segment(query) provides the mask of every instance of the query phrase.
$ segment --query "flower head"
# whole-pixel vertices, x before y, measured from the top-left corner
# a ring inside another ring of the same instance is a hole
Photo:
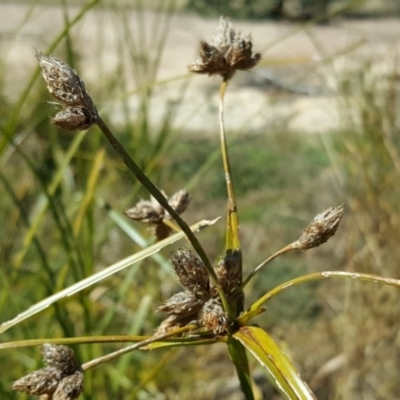
[[[229,319],[221,304],[217,290],[211,283],[206,269],[202,261],[189,250],[185,249],[180,249],[176,253],[172,254],[171,259],[174,269],[179,280],[185,290],[175,294],[158,307],[156,311],[169,313],[169,317],[164,320],[156,330],[156,334],[163,333],[190,324],[195,323],[199,326],[203,326],[217,334],[221,334],[227,330],[229,325]],[[216,273],[218,280],[228,298],[232,299],[235,294],[233,289],[239,287],[241,280],[239,274],[241,267],[241,252],[234,252],[226,255],[214,269]]]
[[[36,51],[36,57],[42,70],[42,75],[47,84],[48,92],[60,102],[64,108],[50,121],[55,125],[63,129],[72,131],[87,129],[98,121],[99,117],[97,110],[92,100],[87,91],[83,82],[75,71],[65,63],[54,57],[44,55],[40,52]]]
[[[80,368],[75,359],[73,350],[66,346],[50,344],[44,344],[41,350],[46,367],[28,374],[13,383],[13,389],[20,392],[24,392],[33,395],[40,395],[42,400],[74,400],[78,398],[83,390],[83,373]]]
[[[148,224],[154,228],[155,234],[158,240],[161,240],[169,236],[171,232],[171,228],[167,225],[165,220],[171,220],[171,216],[169,214],[158,202],[155,198],[151,197],[151,200],[141,200],[132,208],[125,210],[124,214],[131,219],[137,221]],[[190,196],[186,190],[179,190],[167,200],[170,205],[178,214],[182,214],[188,207],[190,200]]]
[[[305,229],[300,237],[292,246],[300,250],[307,250],[318,246],[326,242],[336,233],[344,211],[344,204],[334,207],[332,206],[315,216],[312,222]]]
[[[242,33],[233,29],[229,20],[221,16],[216,34],[210,44],[204,41],[200,42],[200,59],[188,66],[189,71],[195,73],[213,75],[219,75],[226,79],[231,78],[237,70],[248,70],[254,67],[261,60],[261,54],[252,52],[253,45],[251,35],[243,36]]]

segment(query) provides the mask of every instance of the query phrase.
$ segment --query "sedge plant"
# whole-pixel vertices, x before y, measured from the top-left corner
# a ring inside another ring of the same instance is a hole
[[[239,228],[239,217],[229,156],[229,148],[224,123],[224,99],[229,83],[238,71],[252,69],[260,61],[261,55],[253,51],[252,38],[234,30],[228,19],[221,17],[216,35],[210,43],[204,41],[200,42],[200,59],[189,66],[189,72],[219,77],[221,81],[219,95],[219,126],[222,162],[227,187],[226,240],[220,261],[214,264],[207,254],[196,233],[201,228],[216,221],[203,221],[190,227],[181,216],[191,199],[184,189],[168,197],[148,178],[101,117],[83,82],[74,70],[57,58],[36,52],[44,80],[51,95],[57,99],[59,110],[50,122],[57,127],[69,131],[90,130],[96,125],[136,179],[150,194],[151,200],[143,200],[125,212],[129,218],[151,225],[159,241],[140,252],[84,279],[63,290],[44,299],[16,317],[0,325],[0,334],[58,301],[74,294],[153,254],[176,240],[186,237],[192,248],[178,249],[171,257],[171,262],[183,290],[175,294],[154,310],[169,315],[147,336],[112,336],[72,337],[60,339],[45,338],[1,343],[0,349],[40,345],[45,367],[28,374],[13,383],[13,390],[39,396],[41,400],[77,400],[82,394],[86,372],[134,351],[224,343],[237,373],[243,395],[248,400],[255,398],[251,373],[247,353],[252,354],[267,370],[281,392],[289,399],[316,399],[315,395],[301,378],[293,363],[265,330],[252,323],[253,318],[265,312],[265,304],[272,298],[291,287],[315,280],[339,278],[376,282],[400,288],[400,281],[371,274],[339,271],[324,271],[301,276],[278,286],[263,295],[251,305],[246,305],[244,287],[263,269],[276,258],[291,251],[306,251],[327,242],[336,232],[344,212],[344,205],[330,207],[316,216],[304,230],[300,237],[271,255],[245,275],[243,267]],[[79,363],[69,345],[117,342],[133,342],[116,351]]]

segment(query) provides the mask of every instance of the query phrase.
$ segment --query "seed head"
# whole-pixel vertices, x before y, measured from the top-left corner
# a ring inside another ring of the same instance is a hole
[[[84,376],[81,371],[76,371],[75,373],[66,377],[61,381],[53,395],[53,400],[74,400],[79,397],[83,390],[83,384]]]
[[[42,69],[42,75],[47,84],[47,89],[51,95],[61,102],[64,107],[51,121],[55,125],[66,130],[82,130],[87,129],[98,121],[99,117],[97,110],[91,98],[87,92],[84,83],[73,69],[63,62],[56,58],[51,56],[45,56],[37,50],[35,54]]]
[[[74,353],[72,349],[66,346],[62,345],[57,345],[46,343],[42,345],[41,350],[43,357],[43,359],[47,366],[54,368],[58,370],[65,375],[73,374],[78,368],[75,358]]]
[[[54,368],[48,367],[46,368],[40,369],[24,376],[13,383],[12,389],[19,392],[24,392],[33,395],[52,394],[56,389],[58,385],[62,378],[62,373],[58,370]]]
[[[219,261],[218,265],[214,269],[217,276],[219,282],[226,295],[229,297],[233,290],[241,285],[242,275],[242,257],[240,251],[233,251],[226,254],[224,258]],[[213,285],[211,291],[214,298],[217,292]]]
[[[210,44],[204,41],[200,41],[200,59],[188,66],[189,71],[195,73],[213,75],[219,75],[226,79],[231,78],[237,70],[248,70],[257,65],[261,58],[261,54],[252,52],[253,45],[251,35],[243,36],[242,33],[233,29],[230,22],[227,18],[221,17],[219,23],[216,34]]]
[[[192,292],[185,291],[174,294],[171,298],[164,302],[161,306],[157,307],[157,311],[162,312],[166,312],[169,314],[178,315],[187,317],[191,316],[195,316],[200,310],[204,302],[201,300],[196,298]]]
[[[83,374],[75,359],[73,350],[64,345],[44,344],[41,349],[44,361],[47,366],[31,373],[21,378],[15,382],[12,387],[15,391],[24,392],[33,395],[41,395],[40,400],[74,400],[78,398],[82,391],[83,387]]]
[[[97,122],[98,118],[97,114],[93,114],[89,109],[82,107],[67,107],[57,113],[50,121],[51,123],[59,128],[69,131],[81,130],[85,130]]]
[[[161,240],[167,237],[171,234],[171,228],[162,221],[165,219],[171,219],[171,217],[167,211],[161,206],[155,198],[151,197],[151,200],[140,200],[134,207],[127,209],[124,213],[128,218],[148,224],[154,228],[154,232],[158,240]],[[182,214],[188,206],[190,199],[188,192],[184,190],[180,190],[168,199],[170,205],[178,214]]]
[[[209,290],[209,275],[202,261],[189,250],[187,249],[180,249],[170,257],[175,271],[181,284],[197,298],[205,300],[210,297]]]
[[[212,330],[216,334],[222,334],[227,330],[228,326],[228,317],[226,313],[223,309],[219,300],[214,298],[207,301],[204,305],[202,311],[202,316],[201,321],[203,325],[207,328]]]
[[[164,217],[165,211],[163,207],[152,197],[150,201],[146,200],[142,200],[138,202],[135,206],[125,211],[124,214],[130,218],[130,219],[138,221],[149,224],[156,224],[161,223]]]
[[[179,191],[172,195],[168,200],[169,205],[180,215],[181,214],[186,210],[191,200],[189,194],[186,190],[179,190]],[[166,218],[171,218],[171,216],[167,213]]]
[[[336,233],[344,211],[344,203],[335,207],[332,206],[316,216],[310,224],[305,229],[300,237],[292,246],[300,250],[307,250],[318,246],[326,242]]]

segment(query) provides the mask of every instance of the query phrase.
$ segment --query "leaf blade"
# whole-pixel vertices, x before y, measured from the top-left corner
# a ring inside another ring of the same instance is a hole
[[[150,256],[170,244],[185,237],[185,233],[179,232],[159,242],[112,265],[76,283],[45,299],[40,301],[29,308],[12,319],[0,324],[0,333],[2,333],[19,323],[47,308],[52,304],[61,299],[71,296],[104,279]],[[211,221],[203,220],[189,228],[193,231],[197,231],[206,226],[214,224],[218,219]]]
[[[246,349],[268,370],[275,379],[278,386],[283,393],[291,400],[315,400],[316,398],[308,387],[306,383],[302,381],[296,369],[293,364],[289,359],[280,349],[270,336],[262,328],[251,326],[243,326],[232,336],[236,339],[241,342]]]

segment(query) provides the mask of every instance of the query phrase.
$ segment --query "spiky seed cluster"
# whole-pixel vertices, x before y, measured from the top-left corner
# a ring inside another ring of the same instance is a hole
[[[41,349],[43,357],[46,367],[33,372],[17,380],[13,385],[14,390],[27,393],[31,395],[40,395],[42,400],[74,400],[78,398],[83,390],[83,381],[84,377],[79,365],[76,362],[73,350],[64,345],[44,344]]]
[[[211,330],[216,334],[220,334],[227,330],[228,324],[228,318],[221,305],[216,288],[211,285],[208,273],[202,261],[189,250],[185,249],[181,249],[171,256],[172,264],[180,282],[185,290],[174,295],[163,304],[157,308],[157,311],[167,312],[170,316],[161,323],[156,332],[161,333],[195,322]],[[228,298],[233,294],[233,289],[240,285],[240,254],[228,254],[218,265],[215,269],[219,281]],[[232,271],[225,271],[229,269]]]
[[[326,242],[336,233],[344,211],[344,203],[335,207],[332,206],[315,216],[313,220],[306,228],[298,240],[293,243],[293,247],[302,250],[307,250],[318,246]]]
[[[171,256],[171,260],[179,280],[183,287],[184,287],[197,298],[201,300],[208,299],[210,295],[209,278],[207,271],[201,260],[188,250],[185,249],[181,249]]]
[[[156,236],[159,241],[169,236],[171,232],[171,228],[163,222],[166,219],[170,221],[171,217],[169,214],[158,202],[155,198],[151,197],[151,200],[141,200],[132,208],[125,210],[124,214],[133,220],[148,224],[153,227]],[[182,214],[188,207],[190,200],[189,193],[185,190],[179,190],[167,200],[170,205],[178,214]]]
[[[253,45],[251,35],[243,36],[242,33],[233,29],[229,20],[221,16],[216,34],[210,44],[204,41],[200,41],[200,59],[188,66],[189,71],[195,73],[213,75],[219,75],[226,79],[231,78],[237,70],[248,70],[257,65],[261,58],[261,54],[252,52]]]
[[[157,310],[178,316],[190,316],[188,315],[196,316],[200,310],[204,302],[204,300],[196,298],[194,294],[189,291],[183,291],[175,294],[161,305]]]
[[[228,324],[228,319],[226,314],[219,300],[220,299],[212,298],[205,303],[202,309],[202,317],[201,319],[205,327],[212,330],[216,334],[221,334],[227,330]]]
[[[219,261],[218,265],[214,268],[218,279],[218,281],[221,285],[224,292],[229,296],[233,290],[241,285],[242,278],[241,267],[241,251],[232,251]],[[216,295],[216,291],[215,287],[211,284],[211,289],[212,293]]]
[[[46,343],[42,345],[41,350],[44,362],[49,367],[54,368],[62,372],[63,374],[68,375],[72,374],[79,368],[76,362],[73,350],[67,346],[61,345],[55,345]]]
[[[77,371],[72,374],[62,379],[55,392],[52,400],[71,400],[78,399],[83,390],[83,381],[84,377],[82,371]]]
[[[63,129],[71,131],[87,129],[98,121],[99,117],[97,110],[91,98],[87,92],[84,83],[73,69],[63,62],[56,58],[51,56],[44,56],[41,52],[36,51],[36,57],[42,70],[42,75],[47,84],[48,91],[54,97],[61,102],[63,109],[57,113],[55,117],[51,119],[51,123]]]

